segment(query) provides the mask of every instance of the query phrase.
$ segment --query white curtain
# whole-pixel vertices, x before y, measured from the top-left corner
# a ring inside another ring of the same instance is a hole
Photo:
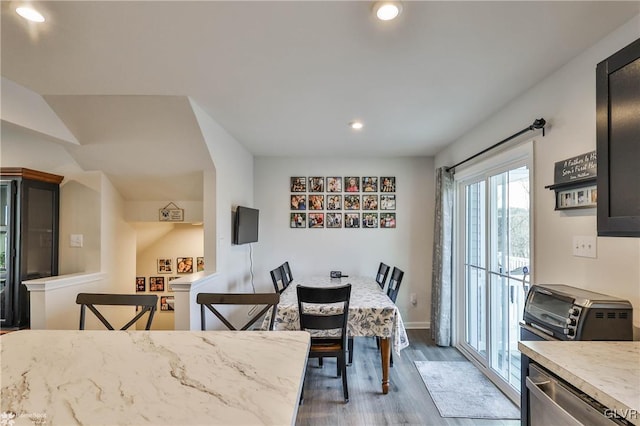
[[[431,336],[438,346],[451,346],[452,313],[452,277],[453,197],[454,188],[453,181],[453,173],[447,171],[445,166],[436,170],[436,198],[432,276],[431,331]]]

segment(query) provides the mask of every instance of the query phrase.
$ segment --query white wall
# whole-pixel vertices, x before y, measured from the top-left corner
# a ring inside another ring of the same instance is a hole
[[[431,266],[433,233],[434,197],[434,178],[433,159],[424,157],[408,158],[302,158],[260,157],[255,159],[255,207],[260,210],[259,241],[253,244],[255,284],[258,291],[273,291],[269,271],[285,261],[289,261],[295,278],[302,275],[328,275],[330,270],[340,270],[349,275],[375,276],[380,261],[404,270],[405,274],[397,302],[404,321],[409,327],[426,327],[429,321],[430,309]],[[291,229],[289,221],[290,213],[290,180],[291,176],[395,176],[397,187],[397,229]],[[412,293],[416,294],[418,303],[416,307],[410,305],[408,296]]]
[[[436,157],[436,166],[451,165],[483,149],[531,124],[535,118],[544,117],[548,122],[546,138],[536,137],[535,147],[534,222],[534,264],[532,275],[535,283],[562,283],[620,297],[631,301],[637,311],[640,306],[640,238],[624,238],[597,237],[597,259],[576,257],[572,256],[572,236],[597,236],[596,209],[554,211],[554,192],[543,187],[553,183],[555,162],[596,149],[595,67],[598,63],[636,39],[640,36],[640,14],[562,68],[514,100],[501,111],[486,120]],[[640,327],[640,315],[634,314],[634,324]]]
[[[137,233],[142,231],[140,227],[144,227],[144,232],[149,232],[148,227],[171,228],[169,232],[163,233],[161,238],[137,253],[136,276],[142,276],[146,278],[146,293],[160,296],[172,296],[176,295],[169,288],[169,277],[184,277],[186,274],[177,274],[176,259],[180,257],[193,257],[194,264],[193,271],[196,272],[196,258],[204,256],[203,233],[203,226],[189,224],[145,223],[143,224],[131,224]],[[164,330],[174,330],[174,313],[169,311],[161,311],[158,305],[151,329]],[[149,292],[149,286],[151,276],[161,276],[165,278],[165,292]],[[156,261],[160,258],[168,258],[172,259],[173,272],[168,274],[158,273]],[[134,291],[134,281],[131,281],[130,290]]]
[[[232,209],[239,205],[252,206],[254,202],[254,163],[253,156],[204,111],[195,101],[191,100],[192,107],[204,139],[215,165],[215,173],[205,171],[204,176],[203,212],[205,228],[204,233],[205,242],[204,251],[208,263],[207,268],[222,274],[219,282],[226,284],[226,288],[220,289],[241,292],[251,290],[249,271],[249,255],[247,246],[235,246],[231,244],[232,226]]]

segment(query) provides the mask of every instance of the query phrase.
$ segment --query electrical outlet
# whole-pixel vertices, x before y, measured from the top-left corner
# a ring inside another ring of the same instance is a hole
[[[410,296],[410,303],[414,306],[418,305],[417,304],[417,297],[416,293],[411,293]]]
[[[596,237],[590,236],[573,236],[573,246],[572,248],[574,256],[582,257],[597,258],[597,248]]]

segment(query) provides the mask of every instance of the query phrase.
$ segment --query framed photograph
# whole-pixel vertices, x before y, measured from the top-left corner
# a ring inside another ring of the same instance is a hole
[[[178,257],[177,260],[177,273],[193,273],[193,257]]]
[[[363,195],[362,198],[362,210],[378,210],[378,195]]]
[[[378,190],[378,177],[363,177],[362,180],[362,192],[377,192]]]
[[[149,280],[149,291],[156,292],[163,292],[165,289],[165,277],[150,277]]]
[[[290,209],[293,210],[306,210],[306,195],[294,194],[292,194],[290,198]]]
[[[196,260],[196,270],[197,272],[201,272],[205,270],[205,268],[204,257],[197,257]]]
[[[342,195],[330,194],[331,195],[327,195],[327,210],[341,210],[342,208]]]
[[[327,177],[326,180],[326,186],[327,192],[342,192],[342,178],[340,177]]]
[[[306,177],[291,177],[291,192],[306,192]]]
[[[163,311],[175,311],[175,296],[161,296],[160,299],[160,310]]]
[[[306,214],[307,213],[291,213],[290,216],[290,228],[306,228],[307,219]]]
[[[360,226],[360,214],[358,213],[344,213],[344,228],[359,228]]]
[[[396,228],[396,214],[394,213],[380,213],[380,228]]]
[[[360,196],[358,195],[345,195],[344,198],[344,209],[347,210],[359,210],[360,208]]]
[[[310,228],[324,228],[324,213],[309,213],[309,217],[308,226]]]
[[[172,265],[172,259],[170,258],[158,258],[157,263],[157,273],[165,273],[169,274],[173,272]]]
[[[309,192],[324,192],[324,177],[309,177]]]
[[[380,195],[380,210],[395,210],[396,208],[396,195],[394,194],[392,195]]]
[[[324,210],[324,195],[309,195],[309,210]]]
[[[146,291],[146,277],[136,277],[136,292],[142,292]]]
[[[380,180],[380,192],[396,192],[396,178],[394,177],[381,177]]]
[[[345,192],[360,192],[360,178],[358,177],[346,177],[345,176],[344,181]]]
[[[556,195],[556,210],[570,209],[591,208],[597,207],[597,185],[590,185],[592,186],[567,189],[558,191]]]
[[[365,228],[378,228],[378,213],[376,212],[367,212],[362,214],[362,227]]]
[[[326,227],[329,228],[342,228],[342,213],[327,213],[326,222]]]

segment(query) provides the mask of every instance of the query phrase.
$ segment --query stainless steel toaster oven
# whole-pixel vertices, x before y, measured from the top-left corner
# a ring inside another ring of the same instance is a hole
[[[539,336],[541,332],[550,340],[592,340],[615,341],[628,341],[633,339],[633,309],[629,301],[598,293],[566,285],[536,284],[530,288],[525,303],[523,319],[523,327],[536,330]]]

